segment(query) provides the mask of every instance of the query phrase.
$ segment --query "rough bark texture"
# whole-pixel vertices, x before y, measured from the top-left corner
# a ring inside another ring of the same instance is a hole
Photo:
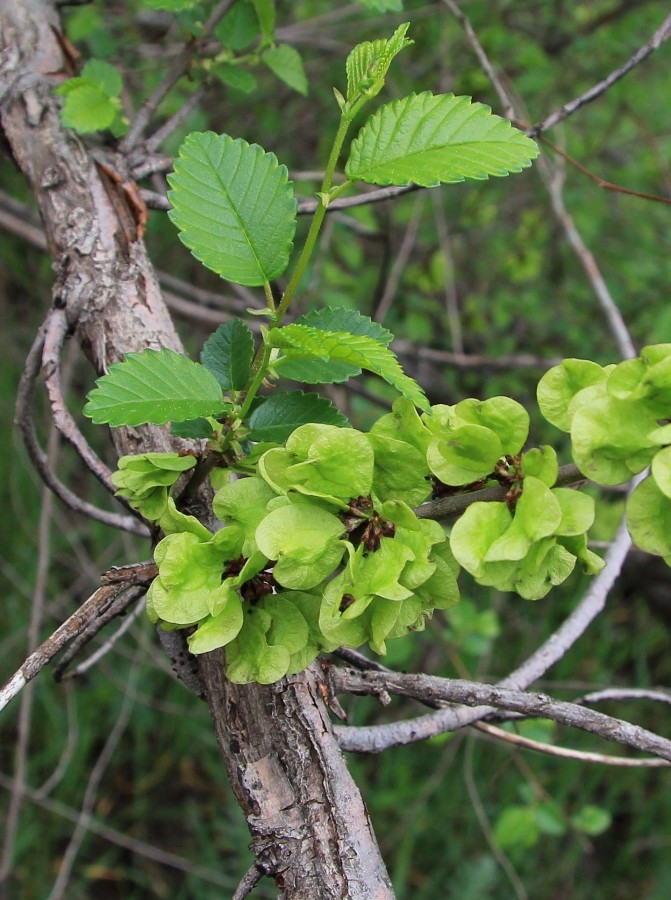
[[[65,313],[68,326],[99,374],[129,351],[163,347],[182,349],[137,229],[133,208],[78,138],[61,126],[53,90],[65,75],[57,33],[60,25],[52,3],[41,0],[0,0],[0,121],[8,148],[33,189],[42,216],[55,273],[53,305]],[[309,671],[272,687],[230,685],[223,676],[223,654],[214,652],[202,660],[201,671],[218,739],[236,795],[247,816],[261,868],[276,877],[282,898],[391,898],[393,894],[363,803],[334,739],[314,671]],[[148,427],[115,429],[113,437],[118,454],[174,448],[166,429]],[[125,179],[125,160],[109,151],[104,160]]]

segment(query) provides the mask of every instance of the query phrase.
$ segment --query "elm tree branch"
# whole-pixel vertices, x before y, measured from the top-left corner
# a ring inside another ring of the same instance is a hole
[[[145,536],[149,534],[148,528],[133,517],[103,510],[81,499],[57,478],[44,451],[40,445],[31,412],[36,380],[40,373],[42,356],[45,343],[46,321],[39,331],[28,354],[18,388],[15,421],[21,432],[29,456],[44,483],[72,510],[114,528]]]
[[[344,668],[332,670],[331,676],[334,689],[339,692],[345,691],[358,694],[376,694],[383,692],[425,700],[455,702],[471,707],[486,705],[498,709],[504,709],[530,716],[548,718],[558,723],[590,732],[610,741],[649,753],[671,762],[671,741],[630,723],[569,702],[554,699],[544,694],[532,693],[473,682],[426,675],[409,675],[397,673],[362,672]]]
[[[655,32],[649,41],[640,48],[624,64],[613,71],[607,76],[575,99],[566,103],[539,123],[535,125],[527,132],[531,137],[535,137],[548,130],[603,94],[613,85],[654,52],[671,36],[671,14],[669,14]]]

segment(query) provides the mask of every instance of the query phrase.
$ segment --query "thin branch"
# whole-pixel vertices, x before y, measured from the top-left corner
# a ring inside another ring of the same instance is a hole
[[[454,0],[442,0],[462,26],[483,70],[492,84],[498,95],[506,117],[512,120],[515,116],[515,110],[509,94],[495,70],[479,40],[469,20]]]
[[[254,887],[258,884],[265,874],[256,864],[253,864],[244,875],[230,900],[243,900],[250,894]]]
[[[575,700],[576,703],[583,704],[590,704],[608,701],[639,700],[646,700],[671,704],[671,692],[660,690],[656,690],[637,688],[619,688],[609,688],[597,691],[591,692]]]
[[[415,245],[423,212],[424,196],[421,194],[416,197],[411,216],[406,228],[400,246],[395,254],[393,263],[381,297],[373,316],[374,320],[382,323],[390,308],[397,290],[405,268]]]
[[[531,739],[515,733],[509,732],[485,722],[478,722],[473,724],[472,728],[479,731],[495,740],[510,744],[514,746],[535,751],[559,758],[614,767],[641,768],[650,768],[667,767],[668,761],[657,758],[648,758],[638,759],[584,751],[556,746]]]
[[[651,39],[638,50],[632,57],[602,80],[590,88],[578,97],[562,106],[539,123],[535,125],[527,132],[530,136],[535,137],[548,130],[571,115],[583,106],[595,100],[657,49],[671,36],[671,14],[669,14],[653,35]]]
[[[140,584],[148,586],[158,571],[153,563],[144,563],[124,568],[127,573],[127,578],[116,580],[110,579],[93,593],[63,624],[32,653],[28,657],[8,682],[0,691],[0,711],[4,708],[55,656],[69,641],[74,639],[86,629],[92,621],[103,614],[120,594],[129,588]]]
[[[64,309],[51,308],[45,323],[43,356],[42,357],[44,381],[54,423],[61,434],[74,448],[86,466],[113,496],[116,492],[116,488],[112,481],[112,472],[92,449],[78,428],[73,418],[67,409],[60,383],[60,355],[68,330],[68,325]]]
[[[176,129],[180,127],[185,120],[196,107],[203,97],[205,93],[205,87],[202,83],[185,101],[174,114],[161,125],[154,134],[145,141],[145,145],[148,152],[155,152],[162,144]]]
[[[563,198],[562,181],[561,174],[557,172],[549,178],[548,188],[553,210],[563,228],[567,238],[581,264],[597,298],[620,353],[623,358],[635,358],[637,353],[627,326],[610,292],[593,255],[584,242],[571,215],[567,211]]]
[[[423,189],[417,185],[412,184],[404,186],[389,186],[366,192],[348,198],[340,197],[332,200],[327,209],[327,213],[334,210],[344,209],[381,202]],[[298,202],[297,215],[304,215],[315,213],[319,203],[317,199],[306,199]]]
[[[671,205],[671,197],[666,197],[633,190],[617,184],[608,181],[593,173],[574,158],[545,138],[540,136],[538,140],[551,149],[552,151],[595,183],[601,188],[648,201]]]
[[[591,710],[574,703],[553,699],[547,695],[514,690],[473,682],[426,675],[407,675],[398,673],[360,672],[350,669],[333,669],[330,674],[335,691],[375,695],[384,691],[401,696],[458,703],[473,707],[486,705],[496,709],[503,709],[529,716],[548,718],[558,723],[593,733],[606,740],[649,753],[671,762],[671,741],[631,723]]]
[[[218,23],[233,5],[236,0],[224,0],[217,5],[204,25],[203,30],[197,40],[193,39],[183,48],[162,80],[148,99],[142,104],[129,128],[128,132],[121,143],[121,152],[127,152],[131,150],[138,144],[149,125],[151,119],[161,103],[175,85],[189,69],[194,55],[207,39]]]
[[[147,527],[133,517],[103,510],[81,499],[57,478],[38,440],[31,412],[36,380],[40,373],[41,361],[45,340],[45,323],[40,329],[28,354],[17,392],[15,421],[21,432],[30,458],[38,473],[47,486],[69,507],[75,511],[117,529],[144,536],[150,535]]]
[[[473,503],[477,501],[490,502],[502,501],[509,489],[501,484],[493,487],[483,488],[479,490],[461,493],[428,501],[415,509],[415,513],[418,518],[444,520],[456,518],[460,515]],[[555,487],[574,485],[585,482],[586,478],[574,464],[568,464],[560,467]]]
[[[147,592],[145,587],[139,586],[130,590],[128,595],[120,594],[104,613],[91,622],[87,628],[71,642],[67,649],[54,667],[53,676],[56,681],[62,681],[78,677],[85,673],[111,650],[119,639],[126,633],[145,608],[144,596]],[[121,625],[100,648],[70,672],[66,672],[67,668],[72,660],[79,652],[85,646],[113,619],[123,614],[136,599],[138,601],[135,609],[125,617]]]

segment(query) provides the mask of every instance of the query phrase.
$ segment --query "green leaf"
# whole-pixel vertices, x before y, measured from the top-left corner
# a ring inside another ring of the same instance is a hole
[[[172,188],[168,195],[173,208],[168,214],[180,232],[180,239],[204,265],[230,281],[249,286],[259,286],[283,273],[288,263],[296,225],[296,204],[285,166],[279,165],[276,156],[241,139],[233,140],[230,136],[194,132],[183,143],[172,174],[167,178]]]
[[[201,362],[216,378],[224,390],[242,390],[247,386],[250,376],[254,352],[254,346],[252,332],[245,323],[238,319],[232,319],[219,326],[204,344],[200,356]]]
[[[255,407],[247,420],[250,431],[250,441],[273,441],[279,443],[286,441],[294,430],[301,425],[308,423],[320,423],[344,427],[349,424],[345,416],[327,399],[315,394],[298,391],[274,394]]]
[[[355,335],[344,332],[327,332],[311,327],[294,324],[280,328],[276,328],[269,332],[268,339],[270,345],[284,349],[287,356],[298,358],[314,358],[326,361],[335,360],[349,363],[372,372],[383,378],[423,411],[430,411],[430,406],[422,390],[417,383],[403,372],[394,354],[376,340],[363,335]]]
[[[75,130],[80,133],[87,133],[103,130],[109,127],[115,119],[118,109],[117,102],[110,98],[97,86],[88,83],[84,83],[67,92],[62,112],[62,120],[64,125]]]
[[[553,448],[547,444],[540,448],[534,448],[524,454],[521,459],[521,471],[524,476],[533,476],[541,480],[547,485],[551,487],[555,484],[558,476],[558,470],[557,455]]]
[[[627,501],[627,527],[635,544],[644,551],[667,558],[671,555],[671,499],[664,494],[653,479],[649,477],[637,486]]]
[[[109,373],[97,380],[96,386],[89,394],[84,413],[97,424],[107,423],[113,426],[127,425],[134,426],[147,423],[163,424],[169,421],[185,421],[198,417],[219,414],[224,407],[219,383],[205,367],[172,350],[164,349],[159,351],[148,350],[143,353],[129,353],[124,361],[110,366]]]
[[[339,307],[327,307],[309,313],[297,319],[294,324],[303,325],[329,332],[347,332],[372,338],[386,347],[393,339],[393,335],[385,328],[357,311]],[[347,363],[333,360],[328,361],[313,359],[293,359],[289,357],[282,357],[275,365],[277,372],[283,377],[304,383],[313,384],[339,383],[361,374],[361,367]]]
[[[551,368],[540,380],[537,390],[537,398],[542,415],[552,424],[559,429],[566,432],[570,431],[572,417],[569,411],[569,405],[577,393],[592,385],[604,382],[608,379],[608,372],[597,364],[588,360],[576,359],[566,359],[558,366]]]
[[[351,334],[364,336],[374,339],[384,346],[388,346],[393,339],[393,334],[377,322],[355,310],[342,307],[326,307],[321,309],[312,311],[297,319],[294,324],[302,325],[329,332],[347,332]]]
[[[520,452],[527,438],[529,429],[529,416],[525,409],[517,402],[508,397],[498,396],[482,401],[472,398],[461,401],[454,408],[454,414],[465,423],[482,426],[491,429],[497,436],[501,443],[501,455],[514,455]]]
[[[243,613],[241,601],[236,592],[230,591],[223,609],[215,616],[210,616],[203,620],[195,632],[189,636],[187,640],[190,652],[194,654],[199,654],[212,651],[228,644],[239,634],[243,624]]]
[[[540,835],[535,812],[533,807],[515,805],[506,807],[495,822],[493,829],[493,836],[497,845],[503,849],[529,849],[537,843]]]
[[[173,423],[171,429],[171,434],[180,437],[190,439],[203,439],[208,440],[212,438],[214,431],[212,423],[209,419],[203,418],[196,419]]]
[[[671,498],[671,446],[664,448],[655,455],[653,459],[651,468],[652,476],[658,487],[667,497]]]
[[[469,97],[456,97],[451,94],[434,95],[424,92],[384,105],[365,124],[352,144],[351,153],[345,169],[348,178],[383,185],[406,185],[412,183],[428,187],[443,183],[461,182],[466,178],[484,179],[491,175],[501,176],[520,171],[529,165],[539,152],[534,142],[504,119],[491,113],[490,108],[480,103],[472,103]]]
[[[102,60],[91,59],[84,66],[80,75],[81,80],[89,82],[97,87],[110,98],[117,97],[121,92],[123,85],[121,74],[114,66]]]
[[[427,460],[432,472],[439,480],[448,485],[463,485],[472,483],[490,474],[502,455],[502,446],[497,434],[490,429],[479,425],[465,425],[446,432],[444,437],[434,437],[429,444],[427,452]]]
[[[259,21],[253,5],[249,0],[237,0],[230,11],[222,18],[215,28],[214,33],[223,46],[234,51],[243,50],[253,42],[259,34]]]
[[[385,76],[395,56],[405,47],[410,45],[414,42],[405,37],[410,24],[406,23],[399,27],[390,39],[380,39],[370,42],[363,42],[357,45],[350,53],[346,62],[347,84],[347,100],[352,101],[362,93],[371,98],[377,95],[384,85]]]
[[[308,83],[301,56],[293,46],[285,44],[281,44],[263,51],[262,60],[275,75],[292,89],[302,95],[307,97],[308,89]]]
[[[573,827],[582,832],[591,836],[597,836],[603,833],[610,827],[612,819],[611,814],[608,810],[589,804],[581,808],[576,814],[571,817],[571,823]]]
[[[246,94],[253,92],[257,88],[258,82],[254,75],[246,69],[234,64],[223,62],[212,65],[210,71],[225,84],[233,89]]]
[[[275,5],[275,0],[252,0],[258,19],[261,28],[262,38],[266,43],[272,40],[275,29],[276,14]]]

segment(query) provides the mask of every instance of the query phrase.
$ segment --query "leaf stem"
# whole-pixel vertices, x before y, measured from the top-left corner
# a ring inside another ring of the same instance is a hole
[[[345,137],[353,116],[349,114],[342,116],[334,141],[319,194],[319,204],[314,214],[306,240],[295,268],[285,292],[275,314],[272,327],[278,327],[296,293],[298,287],[313,254],[326,211],[336,166]]]
[[[265,341],[264,336],[263,353],[257,368],[252,382],[249,387],[244,401],[239,413],[239,419],[244,420],[259,389],[263,382],[268,366],[272,349]],[[260,348],[259,354],[262,352]]]

